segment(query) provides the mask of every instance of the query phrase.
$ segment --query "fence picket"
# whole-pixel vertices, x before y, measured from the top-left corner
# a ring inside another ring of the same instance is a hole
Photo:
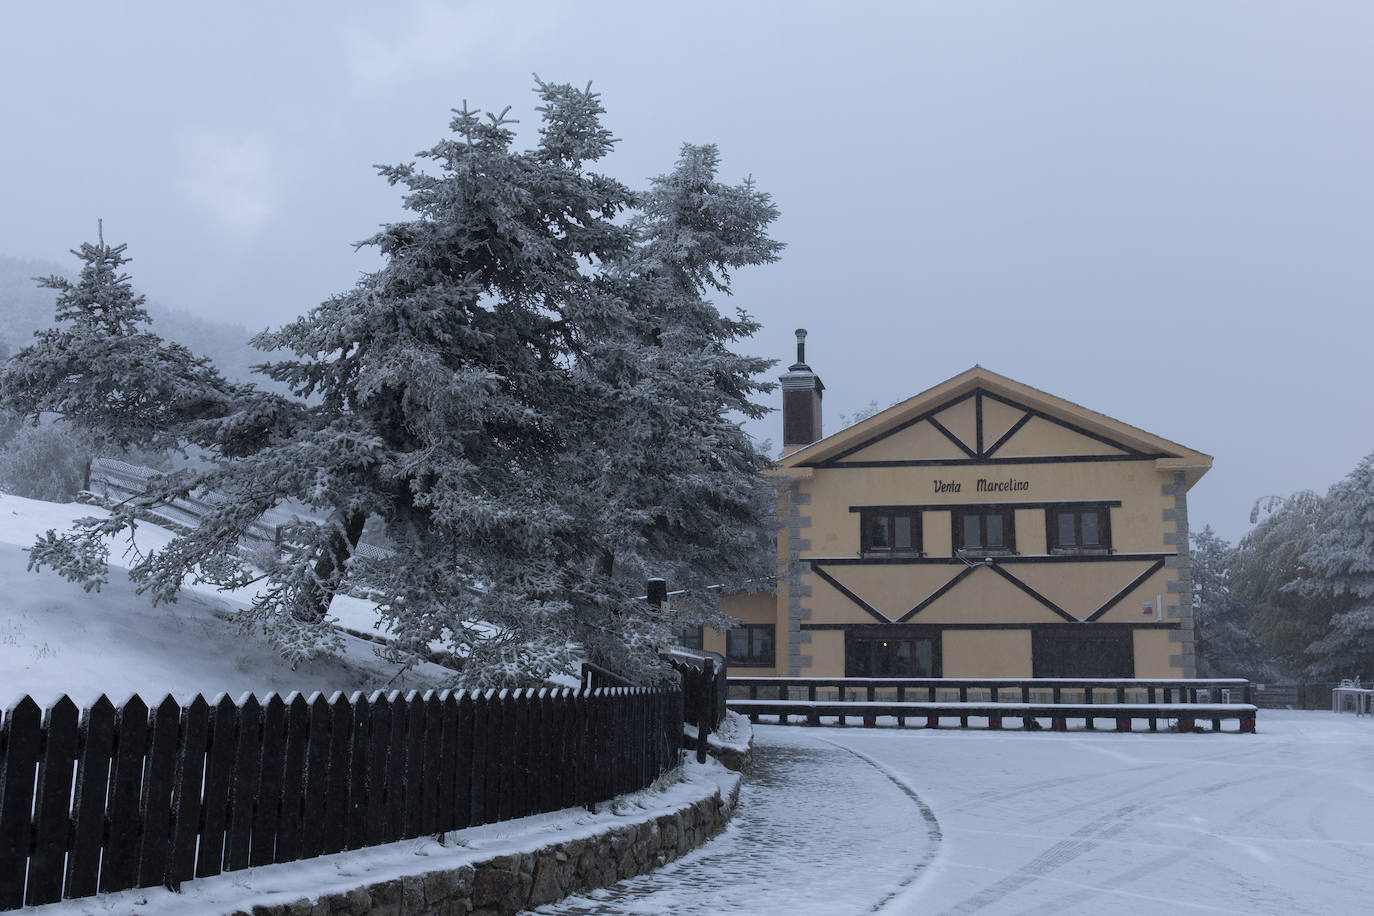
[[[524,817],[529,811],[530,782],[529,775],[529,749],[530,741],[529,704],[523,701],[526,691],[516,690],[507,700],[511,724],[510,730],[511,744],[509,758],[512,776],[510,791],[511,796],[510,817]]]
[[[308,703],[308,725],[302,793],[303,803],[301,832],[298,851],[301,858],[309,858],[322,854],[325,834],[342,835],[344,831],[344,815],[347,793],[346,781],[336,785],[330,774],[336,767],[342,777],[347,747],[345,733],[341,751],[335,756],[331,723],[333,707],[322,694],[316,693]],[[348,720],[345,715],[341,720],[345,729]]]
[[[474,760],[474,703],[470,693],[464,690],[456,699],[457,704],[455,746],[456,753],[454,765],[454,815],[451,828],[460,829],[473,823],[474,798],[473,793],[478,767]]]
[[[371,698],[371,712],[368,730],[370,749],[367,765],[366,802],[366,845],[376,845],[386,841],[386,802],[388,737],[391,733],[392,706],[387,695],[379,692]]]
[[[142,887],[162,885],[165,880],[171,833],[171,806],[180,732],[180,707],[175,698],[169,694],[150,713],[150,746],[144,767],[144,778],[140,805],[143,827],[140,839],[137,884]]]
[[[488,771],[491,775],[487,813],[487,822],[505,820],[510,817],[510,798],[509,787],[511,780],[510,752],[510,724],[506,702],[507,690],[500,690],[493,698],[489,698],[489,738]]]
[[[105,826],[105,811],[110,763],[113,752],[116,711],[110,700],[103,695],[82,715],[80,748],[73,805],[74,833],[67,865],[66,895],[70,897],[88,896],[97,893],[100,856]],[[4,826],[0,823],[0,848],[4,847]]]
[[[421,790],[419,794],[420,816],[417,835],[433,835],[438,829],[441,804],[440,792],[442,760],[442,708],[440,696],[437,692],[429,691],[419,701],[423,707],[424,739],[420,770]]]
[[[239,724],[232,770],[228,824],[226,832],[225,871],[241,870],[250,864],[251,849],[250,844],[254,818],[254,805],[261,779],[261,750],[263,742],[262,707],[256,697],[250,694],[239,710]]]
[[[254,866],[272,863],[279,819],[285,745],[285,728],[286,710],[284,700],[275,693],[270,693],[263,708],[263,729],[260,750],[260,770],[259,785],[255,801],[249,863]]]
[[[25,874],[29,853],[34,777],[38,762],[41,739],[41,711],[31,697],[25,696],[6,714],[0,736],[0,908],[17,908],[24,903]]]
[[[168,886],[177,889],[181,882],[194,878],[197,839],[199,832],[203,780],[205,767],[209,719],[209,707],[203,696],[197,694],[180,716],[179,750],[173,782],[173,794],[171,812],[173,824],[168,849],[168,860],[165,880]]]
[[[553,730],[553,705],[552,690],[540,689],[535,699],[536,706],[535,710],[536,730],[535,749],[536,753],[535,784],[538,788],[537,811],[552,811],[558,808],[557,799],[558,771],[554,768]]]
[[[426,762],[433,764],[433,790],[435,794],[433,824],[428,832],[444,832],[456,827],[455,770],[457,755],[457,702],[450,691],[444,690],[431,700],[432,714],[437,716],[437,728],[434,721],[429,722],[431,731],[437,735],[437,751],[432,759]]]
[[[133,696],[118,710],[115,735],[115,748],[110,779],[109,826],[103,853],[99,886],[101,892],[117,891],[135,886],[138,875],[139,832],[141,828],[140,808],[143,770],[147,750],[148,708],[141,698]]]
[[[404,800],[405,782],[406,738],[408,730],[408,708],[402,695],[393,691],[390,697],[391,707],[390,736],[386,741],[387,760],[386,767],[386,791],[384,807],[384,834],[386,843],[403,839],[406,813]]]
[[[425,704],[420,693],[413,692],[405,698],[405,714],[406,732],[404,744],[404,770],[402,774],[402,792],[403,802],[401,838],[411,838],[419,836],[423,832],[421,823],[424,811],[423,760],[426,744],[425,730],[427,725]]]
[[[301,835],[304,816],[303,795],[308,743],[310,736],[308,702],[298,693],[294,693],[286,705],[285,740],[276,830],[277,837],[273,857],[273,862],[290,862],[301,858]]]
[[[371,699],[355,693],[349,701],[349,755],[346,821],[347,827],[345,843],[337,843],[332,837],[328,838],[325,852],[335,852],[342,848],[355,849],[367,845],[367,839],[369,781],[371,777],[371,763],[370,744],[372,721]],[[338,722],[337,714],[333,721]]]
[[[29,861],[26,901],[29,906],[61,900],[70,819],[69,814],[71,778],[77,752],[79,711],[68,697],[64,696],[44,715],[43,726],[46,738],[34,803],[34,845]]]
[[[211,709],[206,757],[205,781],[202,798],[201,835],[195,870],[196,878],[220,874],[224,867],[234,769],[235,752],[238,744],[239,708],[227,695],[221,695]]]
[[[488,739],[490,734],[491,702],[484,702],[491,694],[475,694],[472,698],[472,724],[471,801],[470,826],[488,823],[487,811],[489,788],[494,782],[492,771],[488,763]]]

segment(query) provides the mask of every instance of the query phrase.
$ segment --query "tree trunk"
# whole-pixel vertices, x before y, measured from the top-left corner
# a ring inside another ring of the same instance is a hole
[[[346,569],[346,563],[359,542],[366,520],[365,513],[345,513],[342,532],[335,531],[326,549],[317,560],[314,571],[316,584],[307,600],[294,609],[293,614],[298,620],[314,623],[324,619]]]

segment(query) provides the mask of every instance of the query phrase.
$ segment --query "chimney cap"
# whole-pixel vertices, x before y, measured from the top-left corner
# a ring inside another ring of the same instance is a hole
[[[797,344],[797,357],[796,362],[789,367],[789,371],[810,371],[810,367],[805,363],[805,340],[807,336],[807,330],[804,328],[797,328],[795,332]]]

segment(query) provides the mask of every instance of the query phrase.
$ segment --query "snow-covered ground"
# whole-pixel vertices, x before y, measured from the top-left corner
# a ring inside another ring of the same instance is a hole
[[[1374,719],[1315,712],[1262,711],[1257,735],[1069,733],[757,726],[757,776],[745,782],[737,821],[721,838],[660,872],[537,911],[548,916],[673,913],[677,916],[722,913],[845,916],[849,914],[1158,914],[1162,913],[1335,914],[1363,912],[1374,897]]]
[[[421,687],[440,682],[448,672],[431,664],[393,680],[399,666],[377,659],[374,643],[346,637],[344,658],[312,661],[291,669],[257,632],[242,632],[231,614],[251,601],[251,593],[220,593],[206,586],[189,586],[176,603],[154,608],[149,598],[136,593],[126,574],[136,558],[121,541],[112,548],[110,582],[93,594],[51,572],[28,573],[26,549],[37,535],[50,529],[67,530],[75,519],[101,512],[88,505],[47,503],[0,494],[0,705],[7,707],[26,692],[43,706],[66,692],[80,707],[105,692],[116,704],[135,691],[152,704],[169,692],[186,701],[199,692],[211,698],[222,692],[232,695],[369,689]],[[339,598],[331,611],[355,629],[371,630],[375,609],[357,599]],[[165,545],[172,533],[152,524],[139,524],[135,542],[143,550]]]

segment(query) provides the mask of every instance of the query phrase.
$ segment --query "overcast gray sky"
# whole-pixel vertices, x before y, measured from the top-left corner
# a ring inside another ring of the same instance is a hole
[[[808,360],[826,382],[826,431],[872,400],[885,407],[977,363],[1215,456],[1215,469],[1192,491],[1191,522],[1239,538],[1256,497],[1329,486],[1372,450],[1374,164],[1374,4],[1269,2],[777,3],[511,2],[4,4],[0,26],[0,253],[75,265],[67,250],[92,237],[99,216],[110,240],[129,242],[135,284],[157,302],[260,328],[295,317],[378,264],[351,244],[400,214],[399,197],[370,166],[409,160],[444,135],[451,107],[513,108],[530,137],[536,124],[530,72],[555,81],[595,83],[621,145],[603,169],[637,186],[671,167],[681,141],[719,143],[728,181],[752,174],[783,210],[775,234],[789,245],[781,263],[739,275],[734,300],[766,325],[747,349],[790,362],[795,326],[809,328]],[[750,428],[778,442],[777,418]]]

